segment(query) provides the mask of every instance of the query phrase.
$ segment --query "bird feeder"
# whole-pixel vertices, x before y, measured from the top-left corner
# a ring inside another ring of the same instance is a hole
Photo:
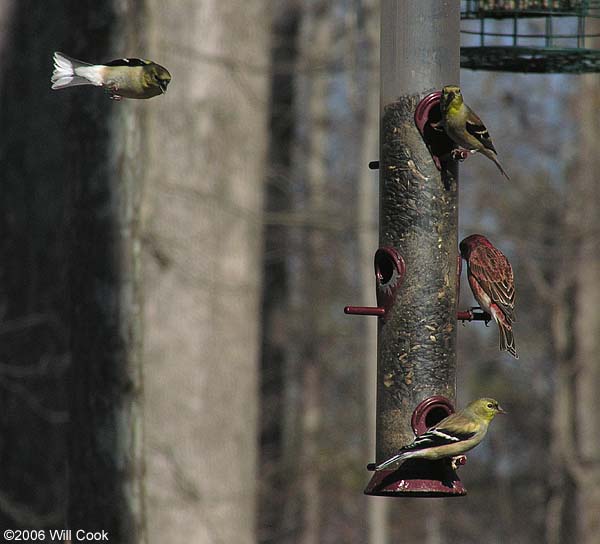
[[[415,433],[420,434],[428,423],[435,423],[453,410],[456,378],[457,277],[458,171],[456,160],[446,160],[451,147],[439,141],[428,141],[423,135],[440,95],[428,96],[448,84],[459,84],[460,5],[456,2],[383,0],[381,4],[381,86],[380,161],[370,166],[379,168],[380,187],[379,232],[380,247],[375,256],[377,307],[346,307],[346,313],[378,316],[377,406],[375,463],[380,463],[414,440]],[[365,491],[369,495],[400,496],[457,496],[465,493],[450,464],[411,463],[396,470],[375,472]],[[436,407],[430,402],[440,397],[445,399]],[[414,115],[421,104],[417,121]]]
[[[594,20],[600,18],[600,0],[462,0],[461,5],[461,27],[462,43],[460,61],[461,67],[478,70],[533,73],[584,73],[600,71],[600,50],[590,47],[590,40],[600,36],[593,31],[600,27]]]
[[[459,83],[460,6],[458,2],[381,0],[381,87],[380,160],[371,162],[368,167],[379,170],[380,191],[379,228],[380,247],[375,254],[374,264],[377,306],[346,306],[345,313],[378,317],[377,404],[375,462],[366,467],[371,470],[454,411],[456,380],[456,321],[488,321],[490,316],[478,309],[457,312],[461,260],[458,254],[458,163],[469,155],[458,147],[438,128],[440,119],[440,89],[446,85]],[[365,490],[365,494],[392,497],[455,497],[467,494],[454,470],[466,460],[462,457],[436,460],[410,459],[395,468],[375,471]]]

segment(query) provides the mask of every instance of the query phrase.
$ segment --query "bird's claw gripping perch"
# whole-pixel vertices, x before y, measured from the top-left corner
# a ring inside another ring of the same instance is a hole
[[[456,161],[463,162],[468,157],[470,153],[468,150],[461,148],[456,148],[451,151],[451,155],[452,159]]]
[[[457,470],[460,466],[466,465],[467,459],[465,455],[459,455],[461,456],[456,456],[451,458],[451,465],[453,470]]]
[[[107,91],[109,95],[109,99],[116,101],[121,101],[123,97],[118,94],[119,89],[117,85],[113,85],[109,87],[108,86]]]

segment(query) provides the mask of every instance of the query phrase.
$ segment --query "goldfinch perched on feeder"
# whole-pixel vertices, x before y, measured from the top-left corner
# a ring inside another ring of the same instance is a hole
[[[494,162],[503,175],[508,179],[510,179],[497,158],[497,154],[488,131],[480,118],[464,103],[460,88],[456,86],[444,86],[440,100],[441,120],[439,124],[454,143],[472,153],[479,152]]]
[[[481,308],[491,315],[498,325],[500,336],[500,350],[507,351],[518,360],[512,326],[515,319],[515,288],[512,268],[507,258],[482,235],[474,234],[464,239],[460,244],[460,251],[468,266],[467,271],[468,281],[474,296]]]
[[[404,447],[394,456],[375,467],[376,471],[386,469],[393,465],[399,464],[408,459],[419,458],[434,460],[459,456],[476,447],[486,435],[490,423],[496,415],[506,413],[495,399],[487,398],[482,398],[472,402],[464,409],[450,415],[418,437],[410,444]]]
[[[145,99],[166,93],[167,87],[171,80],[171,76],[167,69],[151,61],[134,58],[129,58],[114,60],[105,64],[94,65],[71,58],[59,52],[54,52],[54,69],[51,80],[53,89],[58,89],[82,85],[91,85],[100,86],[108,91],[111,99],[118,100],[124,98]]]

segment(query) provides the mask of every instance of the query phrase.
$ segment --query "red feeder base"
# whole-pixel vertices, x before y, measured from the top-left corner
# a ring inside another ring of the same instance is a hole
[[[442,497],[465,496],[467,492],[448,459],[436,461],[431,461],[419,459],[405,461],[398,469],[382,470],[374,473],[364,492],[367,495],[380,496]]]

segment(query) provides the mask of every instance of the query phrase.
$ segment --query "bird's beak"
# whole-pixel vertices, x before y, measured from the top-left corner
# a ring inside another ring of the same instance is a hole
[[[168,83],[169,82],[164,81],[160,81],[159,84],[161,91],[164,94],[166,94]]]
[[[498,413],[502,414],[506,414],[509,413],[502,408],[502,407],[498,406]]]

